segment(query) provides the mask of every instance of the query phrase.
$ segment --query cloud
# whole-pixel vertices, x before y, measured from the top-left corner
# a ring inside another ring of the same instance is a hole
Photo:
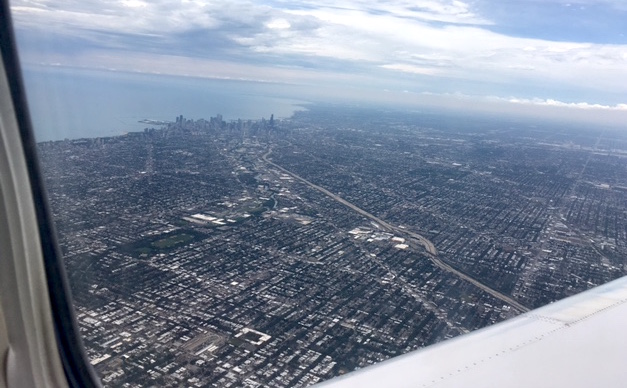
[[[627,3],[623,0],[530,0],[528,1],[539,3],[555,3],[560,4],[566,7],[580,7],[603,6],[609,7],[618,10],[627,10]]]
[[[411,1],[401,0],[392,0],[384,2],[375,2],[368,0],[320,0],[318,1],[282,1],[278,2],[289,9],[310,11],[319,10],[342,12],[352,11],[365,12],[374,15],[386,15],[399,18],[433,22],[439,22],[457,24],[486,24],[490,22],[473,12],[469,3],[456,0],[415,0]]]
[[[44,0],[36,2],[20,1],[13,2],[12,10],[18,25],[29,28],[42,29],[48,28],[60,33],[74,33],[80,31],[118,32],[123,31],[127,34],[144,34],[159,35],[163,33],[169,34],[193,28],[215,28],[219,26],[219,21],[206,12],[205,7],[200,4],[191,2],[180,8],[175,7],[166,3],[154,2],[149,3],[133,0],[116,1],[104,3],[92,0],[86,0],[82,2],[69,1],[61,3],[48,0]]]
[[[437,70],[432,68],[426,68],[405,64],[387,64],[385,65],[381,65],[381,67],[386,69],[402,71],[403,72],[416,74],[431,75],[435,74]]]
[[[424,92],[416,93],[405,90],[402,92],[413,94],[438,97],[449,97],[468,102],[473,101],[478,102],[479,100],[483,102],[509,103],[518,105],[539,106],[566,108],[570,108],[580,110],[595,110],[614,111],[627,112],[627,104],[619,104],[611,105],[597,104],[585,102],[566,102],[553,99],[531,98],[507,97],[503,97],[492,95],[470,95],[459,92],[447,93],[442,93]]]
[[[538,96],[546,101],[563,100],[565,96],[585,95],[588,101],[614,99],[618,105],[627,93],[627,45],[561,41],[507,35],[495,30],[494,21],[479,13],[475,2],[452,0],[394,0],[378,3],[368,0],[270,1],[262,3],[251,1],[183,1],[179,2],[130,0],[99,2],[94,0],[40,1],[15,0],[12,8],[24,47],[22,52],[27,63],[59,62],[67,66],[77,65],[176,74],[186,72],[198,75],[281,81],[283,74],[289,74],[289,82],[315,82],[315,78],[339,80],[348,84],[377,85],[387,83],[437,92],[453,88],[472,95],[474,87],[486,94],[517,95],[529,99]],[[606,0],[602,4],[620,9],[621,2]],[[575,0],[569,3],[585,6],[596,2]]]
[[[627,104],[606,105],[600,104],[592,104],[585,102],[573,102],[575,103],[564,102],[552,99],[542,99],[538,98],[530,99],[511,98],[502,100],[517,104],[532,105],[559,107],[587,110],[597,110],[620,111],[627,112]]]

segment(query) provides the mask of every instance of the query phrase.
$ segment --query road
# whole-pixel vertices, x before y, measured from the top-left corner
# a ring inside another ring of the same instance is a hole
[[[454,268],[437,257],[438,253],[433,243],[422,235],[397,226],[392,225],[372,214],[360,208],[326,189],[309,181],[302,177],[269,160],[268,156],[272,153],[271,149],[262,156],[262,160],[290,176],[321,192],[340,203],[375,222],[388,231],[397,233],[409,238],[412,243],[418,242],[426,251],[429,258],[438,268],[451,273],[460,278],[471,283],[489,294],[511,306],[522,313],[531,310],[510,297],[484,284],[478,280]]]

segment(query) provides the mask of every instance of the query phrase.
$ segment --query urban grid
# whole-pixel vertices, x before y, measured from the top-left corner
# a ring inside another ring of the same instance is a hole
[[[286,119],[225,120],[219,115],[208,120],[178,117],[172,122],[144,120],[151,128],[116,137],[39,142],[40,156],[86,352],[105,386],[274,387],[305,387],[504,320],[627,274],[627,135],[620,131],[535,120],[315,105]]]

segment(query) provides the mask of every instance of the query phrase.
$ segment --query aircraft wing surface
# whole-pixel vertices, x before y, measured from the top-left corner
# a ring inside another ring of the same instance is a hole
[[[366,387],[592,387],[627,387],[627,276],[609,283],[529,312],[495,325],[403,355],[322,383],[319,388]]]

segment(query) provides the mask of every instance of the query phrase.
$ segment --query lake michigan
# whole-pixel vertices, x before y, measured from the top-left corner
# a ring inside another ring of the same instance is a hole
[[[277,118],[290,117],[295,111],[306,109],[307,101],[298,99],[300,86],[295,85],[235,80],[207,79],[150,74],[128,73],[109,71],[94,71],[44,67],[25,67],[24,74],[28,102],[37,141],[103,137],[120,135],[132,131],[140,131],[151,125],[137,122],[144,119],[173,121],[178,114],[190,119],[208,118],[222,113],[224,120],[269,118],[272,113]]]

